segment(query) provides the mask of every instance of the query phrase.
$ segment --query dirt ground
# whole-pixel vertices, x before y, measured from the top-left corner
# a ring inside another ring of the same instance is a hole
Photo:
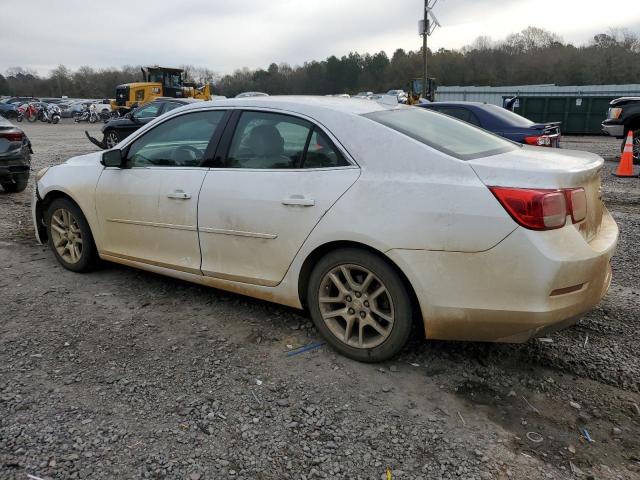
[[[640,179],[618,179],[610,175],[616,163],[607,161],[604,174],[604,198],[621,229],[619,251],[613,262],[613,286],[604,301],[573,328],[551,335],[551,342],[532,341],[523,345],[480,344],[413,340],[401,356],[387,364],[369,365],[352,362],[323,347],[299,355],[286,356],[291,349],[320,340],[306,313],[108,263],[89,275],[74,274],[60,268],[47,248],[34,243],[29,210],[32,183],[22,194],[0,195],[0,478],[87,479],[151,478],[164,479],[384,479],[388,467],[396,479],[566,479],[640,479],[640,351],[637,340],[640,311]],[[33,171],[96,149],[84,138],[84,128],[97,135],[100,126],[77,125],[65,120],[61,125],[33,124],[22,125],[34,144]],[[614,160],[620,142],[603,137],[566,137],[564,146],[591,151]]]

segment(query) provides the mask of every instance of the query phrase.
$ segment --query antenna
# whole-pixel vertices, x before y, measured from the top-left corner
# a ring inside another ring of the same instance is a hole
[[[423,62],[424,68],[423,72],[422,93],[423,98],[427,97],[428,74],[427,65],[427,38],[432,35],[436,28],[441,26],[439,22],[432,11],[435,6],[438,2],[438,0],[424,0],[424,15],[423,19],[419,21],[419,33],[423,38]]]

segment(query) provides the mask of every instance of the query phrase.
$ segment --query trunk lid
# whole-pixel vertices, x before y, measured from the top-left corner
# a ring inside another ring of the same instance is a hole
[[[587,200],[587,218],[576,226],[587,241],[592,240],[598,233],[602,219],[603,209],[601,190],[601,172],[605,161],[597,155],[579,151],[550,149],[525,146],[515,151],[468,161],[482,182],[488,186],[524,188],[556,189],[575,188],[581,187],[585,189]]]

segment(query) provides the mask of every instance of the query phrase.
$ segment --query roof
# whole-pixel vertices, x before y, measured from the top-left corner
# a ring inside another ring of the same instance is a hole
[[[397,105],[384,104],[373,100],[335,97],[315,96],[271,96],[267,97],[252,97],[228,99],[215,100],[198,104],[197,107],[208,106],[216,106],[243,107],[247,108],[258,107],[288,110],[305,114],[312,114],[319,111],[328,112],[336,112],[346,114],[361,115],[378,111],[401,108]]]
[[[159,101],[157,100],[166,101],[174,101],[180,103],[188,104],[193,103],[202,103],[202,100],[189,97],[184,98],[164,97],[158,97],[153,100],[154,101]]]
[[[422,105],[427,106],[436,106],[440,105],[445,106],[470,106],[483,107],[489,105],[493,105],[486,102],[470,101],[436,101],[432,102]]]

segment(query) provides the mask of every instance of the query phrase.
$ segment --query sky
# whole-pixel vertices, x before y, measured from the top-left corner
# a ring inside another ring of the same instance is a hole
[[[1,23],[0,34],[0,72],[15,66],[32,69],[44,75],[61,63],[73,69],[85,64],[94,68],[160,64],[165,66],[194,65],[208,68],[220,74],[230,73],[239,68],[265,68],[272,62],[298,65],[311,60],[321,60],[331,55],[341,56],[353,51],[374,53],[383,50],[390,55],[398,48],[417,51],[421,46],[417,23],[422,14],[423,0],[111,0],[0,0]],[[433,11],[441,25],[429,39],[429,48],[460,48],[482,35],[498,40],[532,25],[551,30],[568,42],[584,44],[597,33],[606,32],[611,28],[626,28],[640,34],[640,8],[631,8],[631,0],[609,0],[605,2],[590,0],[439,0]]]

